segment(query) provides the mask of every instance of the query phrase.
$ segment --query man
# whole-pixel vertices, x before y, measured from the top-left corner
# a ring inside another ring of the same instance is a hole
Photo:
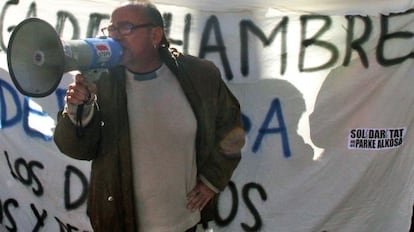
[[[219,70],[209,61],[183,55],[170,48],[164,33],[162,16],[153,4],[146,2],[137,2],[124,5],[114,10],[111,19],[111,25],[105,29],[110,37],[116,40],[124,48],[120,66],[110,70],[95,83],[87,83],[83,75],[77,75],[75,82],[68,86],[65,109],[59,114],[54,136],[55,143],[64,154],[77,159],[92,161],[88,204],[88,212],[94,231],[137,231],[152,232],[172,231],[176,232],[195,231],[197,223],[212,219],[210,209],[213,197],[226,186],[241,157],[240,152],[244,142],[244,133],[241,123],[241,116],[239,104],[221,79]]]

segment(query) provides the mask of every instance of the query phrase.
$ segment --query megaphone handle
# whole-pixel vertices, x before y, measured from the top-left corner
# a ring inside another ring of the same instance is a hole
[[[107,71],[107,69],[103,68],[99,68],[97,69],[91,69],[84,71],[82,71],[82,75],[86,78],[89,83],[91,83],[97,81],[103,73]]]

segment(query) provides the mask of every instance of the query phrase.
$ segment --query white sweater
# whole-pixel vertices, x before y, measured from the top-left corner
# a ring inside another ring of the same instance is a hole
[[[139,230],[149,232],[172,232],[183,231],[195,225],[200,219],[199,211],[193,213],[186,208],[187,200],[186,194],[196,185],[197,173],[195,150],[195,140],[197,125],[193,112],[176,78],[166,66],[162,65],[156,72],[157,77],[154,79],[141,81],[135,80],[132,73],[128,73],[126,89],[127,93],[129,118],[132,144],[134,184],[136,203],[137,220],[139,224]]]

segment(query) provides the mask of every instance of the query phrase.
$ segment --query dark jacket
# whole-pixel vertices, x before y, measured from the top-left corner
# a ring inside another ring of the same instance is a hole
[[[88,201],[88,214],[95,231],[125,231],[137,232],[136,226],[132,183],[131,148],[130,143],[124,68],[118,67],[111,70],[108,75],[104,75],[97,81],[98,95],[95,114],[91,122],[83,128],[83,136],[79,137],[76,132],[76,128],[67,115],[59,113],[54,135],[55,142],[61,152],[73,158],[83,160],[92,160],[91,172]],[[225,188],[241,158],[240,152],[244,142],[244,132],[242,128],[240,107],[238,102],[228,89],[222,79],[219,71],[214,64],[208,61],[165,50],[162,54],[164,63],[173,71],[188,99],[197,119],[197,129],[196,142],[198,174],[203,176],[212,184],[221,191]],[[211,212],[202,212],[202,221],[212,220]]]

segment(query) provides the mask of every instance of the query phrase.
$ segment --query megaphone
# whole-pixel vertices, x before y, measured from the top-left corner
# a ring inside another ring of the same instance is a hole
[[[38,18],[28,18],[18,24],[12,33],[9,42],[7,52],[7,59],[9,71],[12,80],[17,89],[24,95],[32,97],[44,97],[50,95],[58,86],[64,73],[75,70],[83,72],[91,70],[106,69],[117,65],[121,59],[122,53],[122,48],[117,42],[110,38],[91,38],[65,41],[61,39],[53,27],[45,21]]]

